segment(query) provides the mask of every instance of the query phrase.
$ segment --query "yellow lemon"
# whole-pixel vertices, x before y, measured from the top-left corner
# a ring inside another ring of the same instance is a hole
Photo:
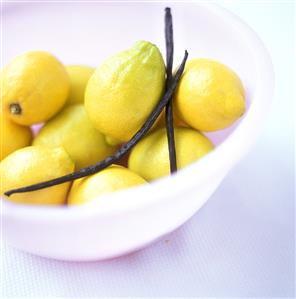
[[[43,126],[33,141],[33,145],[42,145],[52,147],[63,146],[70,156],[73,161],[74,161],[76,170],[77,170],[95,163],[112,154],[117,148],[108,144],[103,134],[93,127],[86,113],[83,105],[71,105],[62,110],[61,112]]]
[[[30,145],[32,138],[32,132],[30,127],[21,126],[13,122],[0,112],[0,143],[1,141],[0,160],[1,160],[14,151],[23,147]]]
[[[67,153],[63,148],[49,148],[42,146],[29,146],[18,150],[9,155],[0,162],[0,194],[12,189],[18,188],[56,178],[71,173],[74,169],[74,164]],[[25,193],[12,194],[9,198],[12,201],[25,204],[39,204],[52,205],[65,203],[66,198],[70,183],[65,183],[44,189]]]
[[[70,65],[65,67],[68,73],[70,80],[70,92],[67,100],[66,105],[79,104],[84,103],[84,95],[86,86],[89,79],[93,73],[95,69],[95,68],[87,66],[81,65]]]
[[[85,106],[88,114],[95,127],[105,135],[121,142],[126,142],[138,131],[153,110],[163,94],[165,82],[165,66],[159,49],[154,45],[146,41],[140,41],[134,45],[131,49],[120,53],[106,60],[95,72],[88,82],[85,95]]]
[[[117,165],[113,165],[91,176],[76,180],[73,184],[68,198],[68,204],[73,205],[79,204],[83,204],[93,200],[97,198],[103,194],[120,190],[143,184],[147,183],[144,179],[137,174],[128,169]]]
[[[128,164],[129,169],[137,173],[148,181],[150,181],[170,174],[170,170],[168,146],[166,131],[164,128],[156,131],[148,135],[143,139],[133,148],[129,157]],[[210,140],[199,132],[189,128],[174,128],[177,163],[178,170],[197,160],[211,151],[214,147]]]
[[[213,131],[223,129],[229,126],[245,113],[245,94],[243,86],[238,76],[230,69],[226,66],[218,62],[207,59],[194,59],[187,63],[176,92],[175,99],[175,106],[178,114],[182,120],[193,128],[203,131]]]
[[[68,96],[69,88],[69,78],[65,68],[55,57],[48,53],[39,51],[34,51],[25,53],[17,57],[4,67],[0,75],[2,88],[1,97],[1,102],[3,107],[3,111],[10,119],[19,124],[24,125],[30,125],[46,121],[58,112],[63,106]]]

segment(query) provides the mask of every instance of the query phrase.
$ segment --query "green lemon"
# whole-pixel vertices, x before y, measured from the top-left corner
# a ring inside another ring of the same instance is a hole
[[[126,142],[136,133],[147,119],[160,99],[163,93],[165,84],[165,65],[161,54],[158,48],[149,42],[145,41],[139,41],[130,49],[120,53],[106,60],[95,72],[88,82],[85,95],[85,104],[86,110],[94,126],[101,132],[113,140],[118,140],[118,142]]]

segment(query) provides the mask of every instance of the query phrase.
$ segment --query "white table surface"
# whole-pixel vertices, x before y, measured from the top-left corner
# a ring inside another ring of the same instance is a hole
[[[103,262],[85,263],[74,263],[60,262],[30,255],[11,248],[3,243],[1,247],[1,293],[5,297],[202,297],[295,297],[295,252],[294,161],[293,107],[295,98],[292,89],[293,75],[293,29],[292,25],[293,11],[293,2],[256,1],[217,2],[239,15],[256,30],[269,48],[274,64],[276,76],[276,86],[274,102],[269,119],[262,134],[255,147],[233,170],[208,202],[193,218],[177,231],[145,249],[121,258]]]

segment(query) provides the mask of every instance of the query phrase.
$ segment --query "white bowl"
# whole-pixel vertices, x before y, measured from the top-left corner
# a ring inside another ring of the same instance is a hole
[[[176,66],[181,60],[184,50],[188,49],[190,57],[208,57],[216,59],[233,68],[240,76],[247,91],[248,110],[243,119],[230,129],[209,135],[218,145],[216,149],[205,157],[181,171],[177,175],[159,180],[150,185],[131,189],[103,196],[89,205],[77,207],[52,207],[16,205],[3,199],[1,211],[5,240],[15,247],[41,256],[63,260],[84,261],[105,259],[121,255],[142,247],[174,230],[195,214],[208,199],[232,167],[244,156],[256,139],[265,119],[271,100],[274,82],[272,65],[269,55],[255,32],[238,18],[222,8],[212,5],[175,3],[171,5],[174,19],[175,49]],[[129,47],[136,40],[145,39],[156,43],[164,53],[163,14],[165,3],[61,3],[5,4],[3,12],[4,32],[4,63],[20,52],[35,49],[45,49],[55,54],[66,63],[83,63],[97,65],[110,54]],[[13,41],[14,36],[18,36],[17,44]]]

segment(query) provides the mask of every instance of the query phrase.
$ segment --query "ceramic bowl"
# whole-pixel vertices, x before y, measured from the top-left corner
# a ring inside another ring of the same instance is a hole
[[[237,72],[244,84],[246,90],[248,109],[243,118],[230,128],[208,135],[217,145],[216,149],[203,158],[172,176],[164,178],[148,185],[102,196],[88,205],[76,207],[59,207],[16,205],[3,199],[1,211],[4,239],[14,247],[38,255],[62,260],[81,261],[99,260],[118,256],[138,249],[154,241],[179,227],[200,209],[234,166],[249,150],[254,143],[264,123],[271,102],[273,86],[273,69],[269,55],[261,40],[250,27],[233,14],[215,5],[187,3],[175,3],[171,5],[174,21],[175,49],[175,66],[181,61],[185,48],[189,53],[189,58],[200,57],[213,58],[227,65]],[[4,2],[3,7],[3,63],[7,62],[14,56],[22,52],[35,49],[46,50],[53,53],[65,63],[87,64],[97,66],[109,55],[130,47],[136,40],[145,39],[157,44],[164,54],[164,13],[165,3],[125,3],[121,2],[73,3],[40,2],[20,4]]]

